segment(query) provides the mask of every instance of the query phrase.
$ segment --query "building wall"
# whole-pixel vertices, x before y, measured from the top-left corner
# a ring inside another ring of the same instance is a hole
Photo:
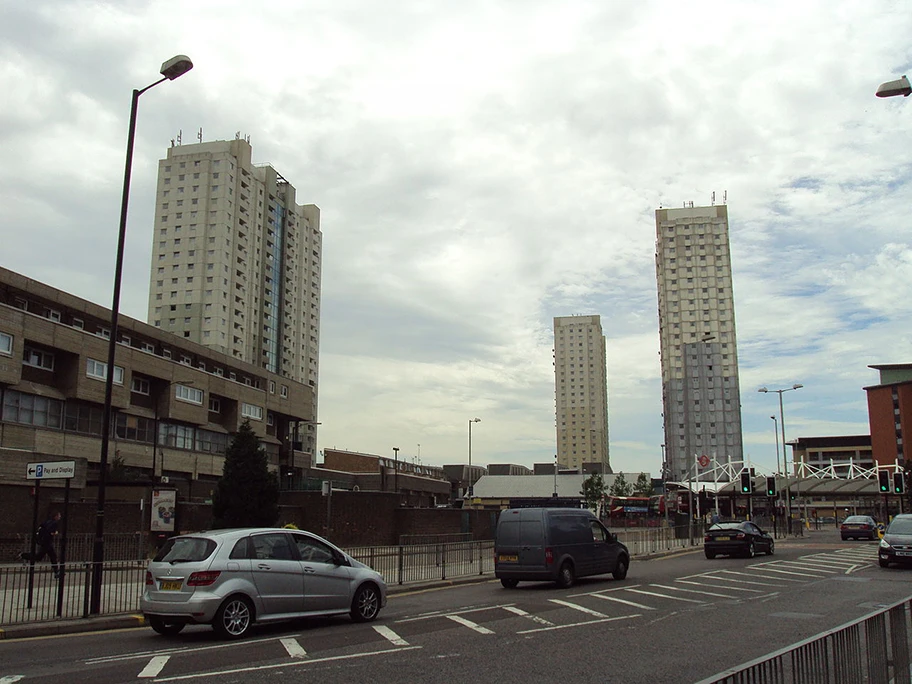
[[[584,462],[603,462],[606,471],[610,473],[606,350],[599,315],[559,317],[554,318],[554,354],[557,457],[560,465],[569,468],[580,468]]]
[[[656,263],[667,477],[680,478],[693,469],[695,458],[703,454],[715,457],[720,462],[742,460],[740,396],[727,206],[656,210]]]
[[[866,387],[873,456],[878,465],[893,465],[899,459],[909,459],[909,450],[905,448],[905,442],[912,433],[912,381],[897,384]]]

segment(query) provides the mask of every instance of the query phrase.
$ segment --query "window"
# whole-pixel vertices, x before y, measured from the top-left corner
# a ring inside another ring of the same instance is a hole
[[[197,432],[197,450],[207,452],[219,454],[224,454],[227,450],[229,442],[229,437],[228,435],[207,430],[199,429]]]
[[[256,420],[261,421],[263,417],[263,409],[262,407],[246,403],[242,403],[241,413],[242,417],[250,418]]]
[[[194,445],[195,431],[193,427],[178,425],[174,425],[161,423],[159,431],[159,443],[165,446],[188,449],[192,449]]]
[[[20,423],[45,427],[60,428],[63,403],[59,400],[27,394],[12,390],[6,390],[3,399],[2,416],[3,420]]]
[[[150,419],[142,417],[118,413],[116,417],[115,428],[116,438],[149,443],[154,443],[154,421]]]
[[[78,318],[73,318],[72,321],[72,327],[79,329],[83,329],[84,327],[84,322],[82,319]]]
[[[150,395],[150,383],[148,379],[137,376],[133,376],[131,382],[131,392],[146,395]]]
[[[282,385],[281,388],[281,397],[286,398],[287,398],[288,394],[288,386]]]
[[[142,342],[140,346],[141,350],[146,352],[153,353],[155,352],[155,348],[153,344],[146,342]]]
[[[220,399],[214,397],[210,397],[209,402],[209,406],[208,411],[215,413],[221,413],[220,404]]]
[[[26,365],[53,371],[54,369],[54,355],[51,353],[25,346],[23,356],[23,363]]]
[[[88,357],[86,368],[86,375],[92,378],[104,380],[107,378],[107,364]],[[122,386],[124,375],[124,368],[115,366],[113,382]]]
[[[12,354],[12,345],[13,339],[11,335],[4,333],[0,333],[0,355],[11,356]]]
[[[182,401],[199,405],[202,405],[203,401],[203,391],[199,389],[179,384],[175,385],[175,398]]]

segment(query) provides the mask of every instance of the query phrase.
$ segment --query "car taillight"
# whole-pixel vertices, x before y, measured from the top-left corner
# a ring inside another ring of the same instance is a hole
[[[745,533],[741,532],[737,534],[737,539],[745,539],[746,537]]]
[[[848,527],[844,524],[843,523],[840,527],[841,530],[846,530],[847,528]]]
[[[712,537],[708,534],[704,536],[704,542],[706,542],[711,541]]]
[[[152,574],[150,571],[146,571],[145,576],[145,584],[148,586],[154,586],[154,582]]]
[[[203,571],[201,572],[195,572],[191,574],[186,583],[187,586],[208,586],[214,583],[220,574],[220,571]]]
[[[550,548],[545,548],[545,558],[546,564],[552,564],[554,559],[553,558],[553,550]]]

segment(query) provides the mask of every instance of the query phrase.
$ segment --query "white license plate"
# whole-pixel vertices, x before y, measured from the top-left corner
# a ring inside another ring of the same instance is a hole
[[[901,557],[912,557],[912,551],[897,551],[894,555]]]
[[[728,536],[719,536],[714,538],[715,541],[730,541],[731,538]]]
[[[160,590],[165,591],[180,591],[182,586],[182,580],[175,581],[162,581],[160,584]]]

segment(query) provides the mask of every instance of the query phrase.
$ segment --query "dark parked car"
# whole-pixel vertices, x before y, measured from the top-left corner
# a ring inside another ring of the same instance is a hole
[[[879,538],[879,534],[877,528],[877,523],[872,517],[863,515],[853,515],[846,518],[840,526],[841,540],[865,538],[863,539],[875,540]]]
[[[770,555],[774,554],[774,540],[769,534],[750,521],[723,521],[714,524],[708,529],[704,537],[704,550],[706,558],[711,559],[718,555],[725,555],[734,556],[739,555],[751,558],[758,552],[764,552]]]
[[[912,514],[900,514],[895,516],[887,528],[879,547],[879,563],[881,567],[887,567],[892,563],[912,563]]]

